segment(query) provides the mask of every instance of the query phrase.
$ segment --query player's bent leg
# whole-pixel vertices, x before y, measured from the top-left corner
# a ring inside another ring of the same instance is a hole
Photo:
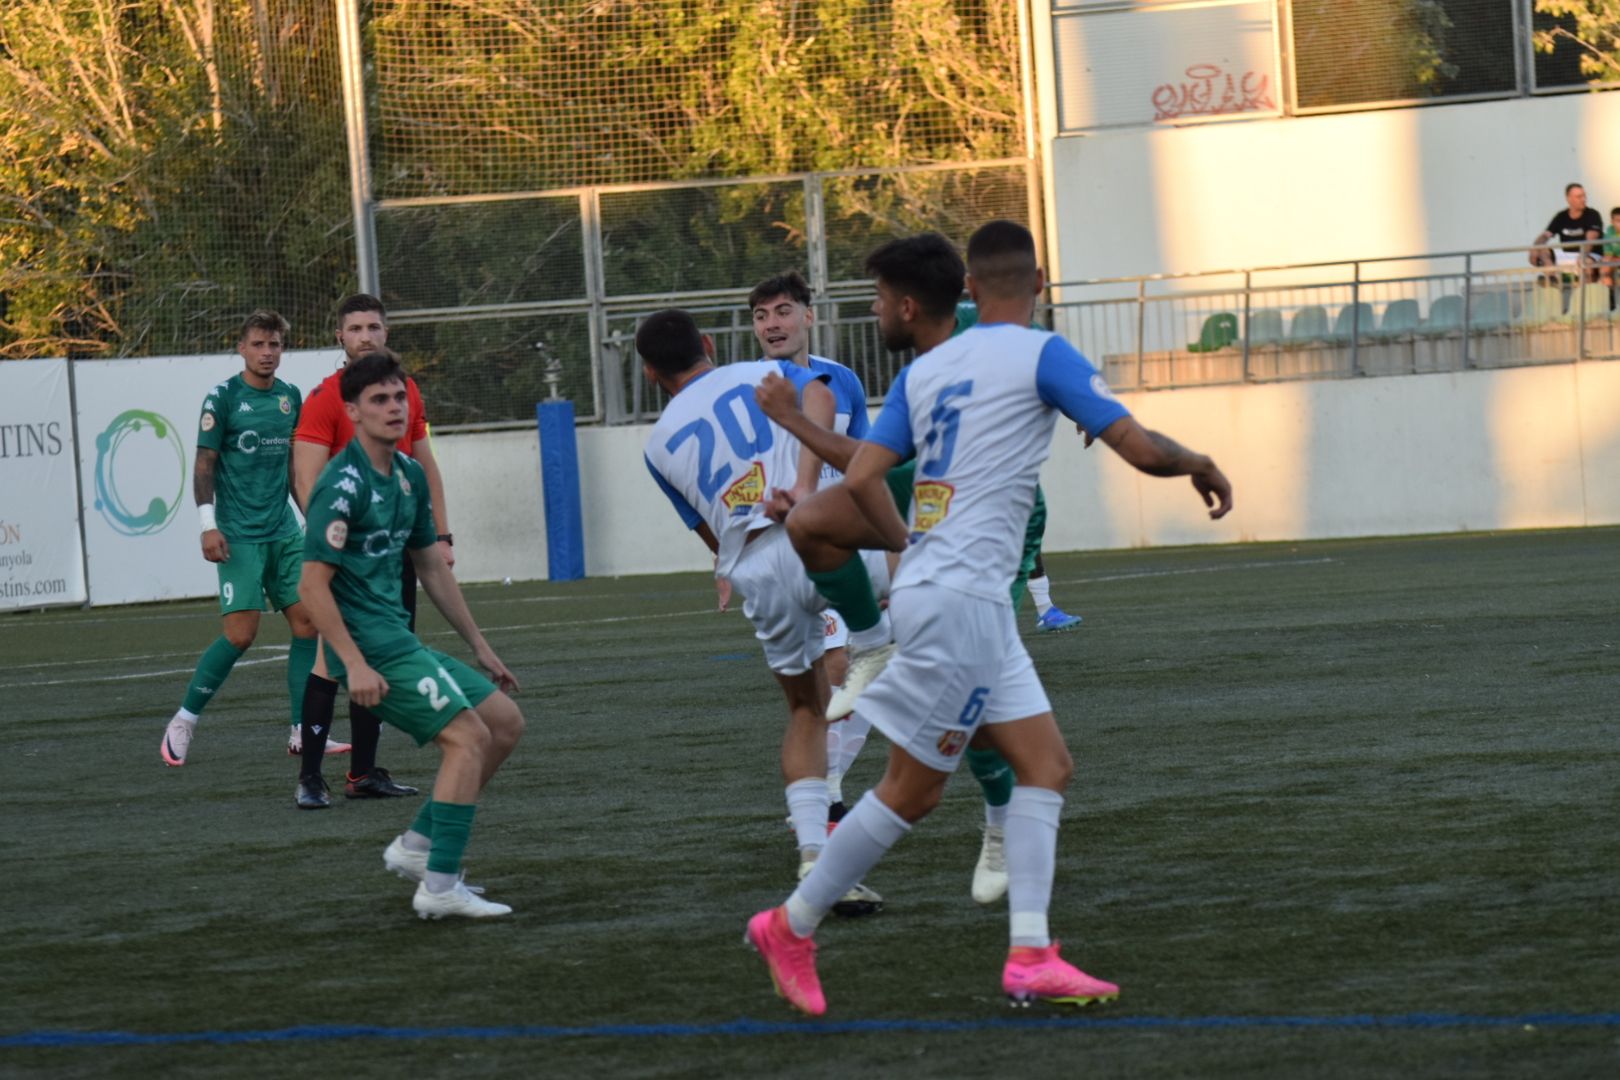
[[[510,906],[487,901],[467,888],[462,878],[461,863],[476,812],[475,802],[494,741],[488,726],[471,707],[464,707],[432,739],[441,751],[442,761],[434,785],[431,809],[431,840],[424,876],[412,900],[413,909],[423,919],[454,917],[484,918],[510,914]]]
[[[503,692],[498,690],[476,703],[475,711],[490,733],[490,747],[485,759],[480,791],[508,758],[521,739],[526,727],[526,723],[518,706]]]
[[[819,658],[805,671],[794,674],[773,672],[784,693],[788,709],[788,720],[781,748],[781,770],[790,815],[803,862],[813,860],[826,841],[829,794],[827,786],[827,727],[823,714],[827,690],[823,663]]]
[[[884,547],[884,539],[866,520],[845,487],[836,485],[817,491],[796,505],[786,520],[789,537],[806,569],[815,572],[834,570],[845,562],[852,553],[864,549],[880,549]]]
[[[207,648],[199,659],[181,706],[167,724],[160,746],[160,756],[167,766],[176,767],[185,765],[199,716],[228,677],[235,664],[255,639],[259,623],[259,612],[255,610],[234,610],[225,612],[222,621],[222,635]],[[230,593],[234,600],[235,592],[233,588]]]

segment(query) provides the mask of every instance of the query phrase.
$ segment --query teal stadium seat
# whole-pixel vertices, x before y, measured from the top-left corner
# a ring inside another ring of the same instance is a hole
[[[1248,339],[1251,347],[1266,347],[1278,345],[1284,338],[1283,318],[1280,312],[1273,310],[1250,311],[1248,323]]]
[[[1568,304],[1566,320],[1575,321],[1583,317],[1582,302],[1584,297],[1584,319],[1589,322],[1606,320],[1610,317],[1611,295],[1609,287],[1599,283],[1588,283],[1582,286],[1579,293],[1572,292]]]
[[[1533,325],[1562,320],[1563,314],[1563,297],[1561,288],[1537,285],[1529,290],[1519,321],[1522,325]]]
[[[1436,336],[1462,332],[1465,305],[1462,296],[1448,294],[1437,298],[1431,305],[1429,315],[1423,326],[1423,333]]]
[[[1389,338],[1412,335],[1418,330],[1420,323],[1420,311],[1418,303],[1415,299],[1402,299],[1390,303],[1386,308],[1378,330],[1378,336]]]
[[[1373,335],[1376,329],[1376,320],[1372,305],[1365,302],[1352,305],[1345,305],[1338,313],[1335,320],[1331,339],[1338,342],[1350,342],[1354,335],[1364,339]]]
[[[1289,338],[1292,343],[1307,343],[1327,340],[1329,336],[1329,326],[1326,309],[1318,304],[1301,308],[1296,312],[1290,325]]]
[[[1230,312],[1221,312],[1208,316],[1202,325],[1199,340],[1188,345],[1188,352],[1213,352],[1236,344],[1239,339],[1238,321],[1236,315]]]
[[[1470,314],[1470,332],[1487,332],[1499,330],[1511,323],[1510,295],[1504,291],[1494,291],[1475,295],[1473,310]]]

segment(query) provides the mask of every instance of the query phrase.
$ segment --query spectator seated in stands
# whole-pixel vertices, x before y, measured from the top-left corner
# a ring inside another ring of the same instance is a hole
[[[1565,190],[1567,207],[1552,218],[1547,227],[1535,240],[1530,259],[1531,265],[1548,268],[1565,268],[1561,272],[1544,274],[1543,281],[1547,284],[1561,284],[1565,273],[1573,273],[1575,267],[1583,263],[1590,264],[1595,251],[1595,246],[1581,242],[1600,239],[1603,227],[1601,215],[1588,206],[1584,187],[1578,183],[1569,183]],[[1596,269],[1589,271],[1592,280],[1596,280]],[[1548,246],[1549,239],[1555,242]]]
[[[1603,284],[1613,287],[1616,283],[1616,268],[1620,266],[1620,205],[1611,209],[1609,226],[1604,235],[1605,243],[1602,250],[1601,268]]]

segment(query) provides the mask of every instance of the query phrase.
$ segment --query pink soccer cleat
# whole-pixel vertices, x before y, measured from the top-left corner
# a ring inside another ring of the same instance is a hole
[[[757,950],[765,961],[778,994],[799,1010],[811,1016],[820,1016],[826,1012],[826,1004],[815,966],[816,943],[810,938],[800,938],[791,930],[784,907],[779,906],[758,913],[749,920],[744,941]]]
[[[1063,960],[1059,955],[1059,944],[1055,942],[1045,948],[1015,947],[1010,949],[1003,973],[1003,988],[1013,1007],[1026,1007],[1035,1000],[1080,1006],[1115,1000],[1119,994],[1119,986],[1090,976]]]

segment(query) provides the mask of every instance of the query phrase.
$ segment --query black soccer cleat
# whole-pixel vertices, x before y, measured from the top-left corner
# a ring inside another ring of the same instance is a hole
[[[351,799],[376,799],[412,796],[419,794],[417,787],[396,783],[387,770],[380,766],[374,766],[367,775],[359,779],[349,778],[345,785],[345,797]]]
[[[330,804],[329,789],[327,783],[321,775],[300,776],[295,796],[295,802],[298,808],[308,810],[328,808]]]

